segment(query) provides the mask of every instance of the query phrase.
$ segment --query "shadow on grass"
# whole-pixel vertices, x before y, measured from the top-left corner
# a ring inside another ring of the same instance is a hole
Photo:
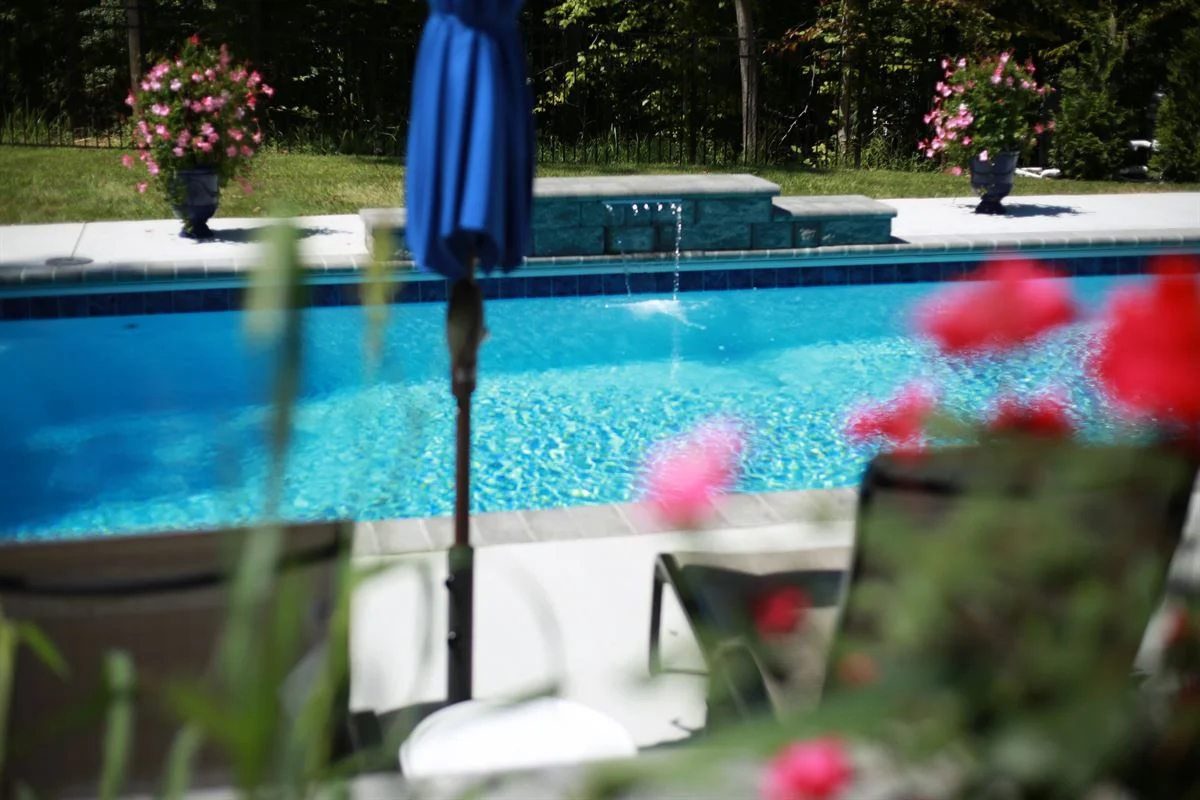
[[[708,173],[717,174],[738,173],[761,174],[766,173],[777,174],[782,173],[812,175],[822,175],[830,171],[800,167],[781,167],[758,164],[691,164],[672,162],[635,162],[631,161],[600,164],[585,163],[581,164],[560,162],[538,162],[537,171],[550,175],[563,176],[578,174],[582,176],[597,175],[623,175],[655,173],[702,174]]]
[[[404,167],[406,163],[406,157],[402,155],[359,154],[353,154],[354,160],[366,164],[399,167]]]

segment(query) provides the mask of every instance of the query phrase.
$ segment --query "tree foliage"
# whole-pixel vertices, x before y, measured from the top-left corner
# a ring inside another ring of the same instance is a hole
[[[1166,83],[1166,57],[1183,46],[1178,33],[1199,0],[771,0],[746,0],[756,42],[740,57],[734,1],[668,0],[655,4],[626,0],[528,0],[523,16],[542,150],[606,141],[626,147],[649,140],[666,141],[674,159],[709,161],[754,140],[760,159],[828,164],[836,153],[872,167],[912,163],[942,57],[982,57],[1010,49],[1021,62],[1031,56],[1050,84],[1091,76],[1087,35],[1097,14],[1112,12],[1117,20],[1121,53],[1100,99],[1093,80],[1082,103],[1116,109],[1140,135],[1149,136],[1147,112],[1154,91]],[[412,65],[427,5],[423,0],[343,0],[337,3],[273,0],[139,0],[143,60],[172,51],[190,34],[228,45],[236,57],[250,60],[279,91],[264,124],[276,143],[304,143],[326,151],[402,153],[407,122]],[[0,13],[0,106],[5,116],[27,108],[85,129],[106,130],[119,126],[130,76],[124,0],[11,0]],[[749,58],[757,70],[752,137],[743,128],[741,65]],[[1091,131],[1107,145],[1120,125],[1105,124]]]
[[[1084,32],[1084,46],[1079,50],[1076,63],[1066,68],[1061,74],[1062,106],[1057,120],[1059,128],[1055,140],[1055,164],[1070,177],[1089,179],[1110,179],[1122,165],[1129,149],[1128,141],[1134,132],[1132,114],[1117,102],[1115,74],[1126,51],[1116,15],[1097,13],[1091,19],[1090,28]]]
[[[1154,164],[1168,180],[1192,181],[1200,180],[1200,71],[1200,23],[1190,28],[1182,37],[1183,46],[1177,50],[1170,63],[1166,97],[1160,116],[1160,151]]]

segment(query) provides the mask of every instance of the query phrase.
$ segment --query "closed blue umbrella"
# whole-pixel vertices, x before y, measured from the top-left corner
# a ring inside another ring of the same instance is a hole
[[[478,347],[484,335],[483,298],[474,276],[477,269],[510,271],[519,265],[530,247],[534,140],[531,99],[518,20],[524,0],[430,0],[430,11],[417,54],[406,163],[407,241],[417,267],[453,280],[447,318],[452,390],[458,406],[456,465],[455,543],[449,554],[450,615],[448,696],[451,703],[470,699],[472,692],[473,553],[469,539],[470,398],[475,386]]]
[[[472,258],[483,271],[511,270],[520,265],[529,248],[534,149],[531,96],[526,79],[525,54],[517,22],[524,0],[430,0],[431,13],[423,32],[417,56],[407,154],[407,237],[417,266],[454,280],[467,276]]]

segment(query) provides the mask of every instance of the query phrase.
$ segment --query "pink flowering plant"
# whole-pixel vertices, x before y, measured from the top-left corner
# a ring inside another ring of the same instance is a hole
[[[716,514],[716,500],[735,486],[739,473],[741,459],[746,446],[746,432],[740,423],[730,419],[719,418],[704,422],[691,432],[660,443],[649,455],[640,479],[641,491],[653,514],[663,523],[682,528],[696,528]]]
[[[137,156],[125,155],[122,162],[130,169],[140,162],[150,179],[157,180],[171,201],[181,188],[175,176],[182,170],[214,168],[223,187],[231,178],[237,180],[248,193],[251,187],[246,178],[251,161],[264,140],[255,112],[263,98],[273,96],[273,89],[245,65],[234,64],[225,44],[216,49],[203,45],[197,36],[191,36],[174,59],[162,60],[146,73],[137,92],[131,92],[126,102],[135,109],[133,124]],[[138,192],[146,191],[148,180],[137,183]]]
[[[1052,89],[1038,84],[1034,78],[1035,68],[1030,60],[1021,65],[1007,51],[994,57],[974,62],[961,58],[954,62],[943,59],[944,79],[936,84],[932,110],[924,118],[933,130],[933,136],[917,144],[925,156],[946,163],[953,174],[962,174],[962,169],[977,159],[988,160],[1002,152],[1024,152],[1037,141],[1037,137],[1054,126],[1043,109],[1043,98]]]

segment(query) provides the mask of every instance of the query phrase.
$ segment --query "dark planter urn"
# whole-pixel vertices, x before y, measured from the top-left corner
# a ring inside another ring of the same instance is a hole
[[[220,187],[218,174],[215,168],[201,167],[194,169],[179,170],[172,180],[169,189],[175,215],[184,222],[181,236],[196,239],[210,238],[213,234],[206,223],[212,218],[218,209]]]
[[[979,214],[1004,214],[1005,210],[1000,201],[1012,191],[1019,153],[1014,152],[1001,152],[993,155],[987,160],[978,157],[970,162],[971,186],[981,196],[981,201],[974,211]]]

